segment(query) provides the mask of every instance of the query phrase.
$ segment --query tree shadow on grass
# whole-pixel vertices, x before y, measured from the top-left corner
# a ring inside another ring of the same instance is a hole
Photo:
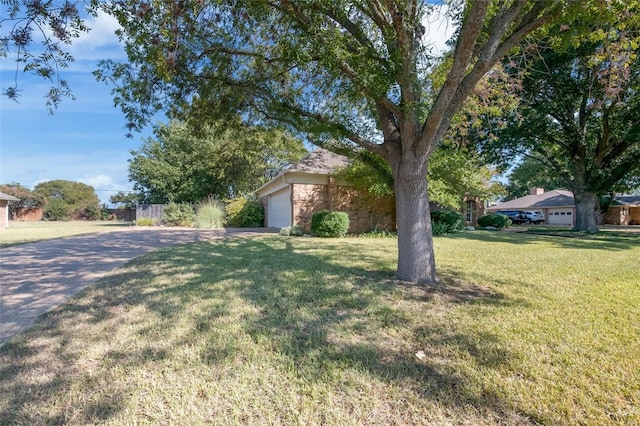
[[[341,372],[354,368],[391,385],[406,383],[418,397],[431,400],[457,411],[471,408],[497,418],[514,415],[509,402],[488,389],[479,394],[476,387],[454,363],[441,363],[442,357],[459,350],[483,368],[497,368],[509,362],[512,355],[498,336],[462,328],[450,329],[442,319],[460,303],[505,304],[518,303],[483,287],[460,281],[454,276],[445,277],[437,286],[425,287],[391,281],[392,262],[369,269],[368,262],[375,258],[346,244],[327,240],[255,239],[234,238],[208,243],[191,244],[152,253],[131,262],[123,269],[100,281],[64,306],[44,315],[34,327],[0,348],[0,416],[9,424],[31,422],[35,419],[24,407],[52,402],[73,385],[109,382],[109,366],[126,366],[141,369],[156,369],[155,363],[171,356],[170,350],[184,347],[205,336],[211,336],[201,355],[202,364],[211,365],[239,355],[233,343],[221,347],[212,333],[226,333],[212,319],[230,316],[234,308],[230,304],[239,297],[254,309],[241,317],[240,327],[256,341],[266,339],[295,366],[300,377],[311,382],[325,380],[328,371]],[[126,407],[126,389],[105,389],[74,408],[74,422],[98,422],[120,414]],[[138,346],[111,348],[95,361],[90,373],[82,373],[85,353],[78,348],[79,337],[86,348],[98,347],[110,339],[109,330],[117,335],[121,323],[135,323],[137,311],[151,313],[154,319],[130,330],[139,336]],[[64,423],[63,413],[39,413],[38,423]],[[404,309],[399,302],[414,304],[427,321]],[[394,330],[400,330],[410,340],[392,339]],[[34,372],[51,370],[34,385]],[[189,325],[177,335],[172,330],[182,321]],[[203,306],[205,311],[193,314],[189,311],[194,305]],[[424,350],[425,358],[416,357],[416,350]]]
[[[571,249],[625,250],[636,249],[640,247],[640,234],[618,235],[620,234],[611,235],[604,232],[596,235],[578,233],[552,234],[547,235],[539,233],[533,233],[509,231],[484,231],[463,232],[442,236],[438,238],[464,239],[475,241],[506,243],[521,245],[546,243],[545,244],[551,243],[555,246]]]

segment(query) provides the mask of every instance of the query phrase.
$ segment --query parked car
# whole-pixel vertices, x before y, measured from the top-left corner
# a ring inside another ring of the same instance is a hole
[[[545,221],[546,219],[544,213],[541,211],[523,211],[523,215],[525,219],[524,223],[530,223],[539,224]]]
[[[518,210],[502,210],[494,212],[508,217],[511,219],[512,223],[517,224],[525,223],[527,219],[524,216],[524,211]]]

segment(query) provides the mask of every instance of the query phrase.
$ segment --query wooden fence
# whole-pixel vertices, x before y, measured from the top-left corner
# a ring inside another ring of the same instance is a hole
[[[12,208],[10,204],[9,207],[11,220],[20,221],[38,221],[42,220],[43,216],[43,208]]]
[[[126,207],[125,208],[109,209],[109,213],[114,216],[118,221],[122,221],[135,222],[136,220],[136,208]]]
[[[136,209],[135,221],[142,218],[150,218],[158,221],[162,220],[165,204],[150,204],[148,205],[138,205]]]

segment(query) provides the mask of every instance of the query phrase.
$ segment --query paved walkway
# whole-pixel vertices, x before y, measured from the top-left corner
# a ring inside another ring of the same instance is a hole
[[[253,230],[241,229],[203,230],[180,228],[143,228],[133,227],[115,231],[19,245],[0,249],[0,346],[8,339],[29,327],[38,316],[64,303],[83,288],[134,258],[154,250],[175,245],[198,241],[204,241],[227,236],[256,235],[274,231],[262,228]]]

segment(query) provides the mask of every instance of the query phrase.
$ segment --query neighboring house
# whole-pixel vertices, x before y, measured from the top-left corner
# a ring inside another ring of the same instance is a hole
[[[492,206],[487,209],[490,213],[500,210],[531,210],[542,211],[546,218],[546,223],[554,225],[575,225],[575,203],[573,193],[566,190],[553,190],[545,193],[543,188],[532,188],[529,195],[502,203]]]
[[[485,204],[483,199],[479,197],[466,197],[463,199],[461,212],[465,220],[468,225],[477,225],[477,219],[485,214]]]
[[[605,223],[615,225],[640,225],[640,196],[616,196],[612,204],[604,215],[603,219]]]
[[[9,212],[8,203],[11,201],[19,201],[19,199],[8,194],[0,192],[0,229],[7,228],[9,227]]]
[[[265,226],[279,228],[298,225],[308,232],[313,214],[322,210],[343,211],[349,215],[350,223],[349,232],[365,232],[372,229],[395,230],[395,205],[392,197],[376,197],[356,191],[343,182],[336,181],[335,170],[349,165],[351,160],[345,157],[323,149],[316,149],[290,168],[282,172],[273,179],[255,191],[256,196],[263,203],[265,210]]]

